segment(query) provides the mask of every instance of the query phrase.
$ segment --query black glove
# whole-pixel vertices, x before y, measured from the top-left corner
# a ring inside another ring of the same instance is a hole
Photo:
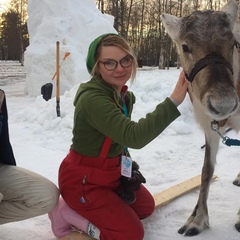
[[[122,187],[120,192],[118,193],[121,198],[127,203],[129,204],[133,203],[136,199],[136,196],[135,191],[139,190],[142,183],[146,183],[146,180],[139,170],[139,166],[134,160],[132,163],[132,176],[133,177],[129,178],[122,176],[120,180],[121,180],[121,183]]]

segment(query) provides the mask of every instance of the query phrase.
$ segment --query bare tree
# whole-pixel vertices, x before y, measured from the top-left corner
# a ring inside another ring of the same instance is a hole
[[[169,67],[177,65],[179,68],[179,62],[175,47],[171,40],[165,32],[161,22],[160,15],[164,12],[172,14],[181,17],[185,16],[196,10],[209,9],[219,10],[228,0],[210,0],[212,1],[204,0],[95,0],[101,12],[112,14],[115,18],[114,27],[132,46],[139,60],[143,61],[144,64],[158,66],[161,68]],[[236,1],[240,2],[240,0]]]
[[[97,4],[98,8],[99,9],[100,9],[103,14],[104,12],[104,0],[98,0],[98,6]]]
[[[24,60],[24,52],[26,48],[26,41],[25,41],[28,36],[26,24],[27,14],[27,0],[11,0],[9,4],[9,7],[6,12],[12,12],[16,13],[19,18],[16,24],[16,29],[18,34],[18,38],[17,38],[19,42],[20,48],[19,60],[23,66]],[[28,45],[28,40],[27,43]]]

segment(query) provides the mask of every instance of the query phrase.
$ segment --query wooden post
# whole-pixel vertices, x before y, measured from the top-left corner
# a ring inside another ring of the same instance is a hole
[[[56,82],[56,107],[57,117],[60,117],[60,44],[58,40],[56,43],[56,74],[57,72],[56,77],[57,75]]]

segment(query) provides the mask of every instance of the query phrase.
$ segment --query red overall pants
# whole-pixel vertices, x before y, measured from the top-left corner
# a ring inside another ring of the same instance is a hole
[[[62,163],[59,170],[59,187],[63,198],[69,206],[96,226],[101,231],[100,240],[142,240],[144,236],[144,231],[141,219],[145,218],[152,214],[155,206],[153,197],[142,184],[140,189],[136,191],[136,201],[130,205],[127,205],[116,193],[120,186],[121,167],[120,166],[120,157],[108,158],[97,158],[87,157],[80,155],[71,149],[69,153]]]

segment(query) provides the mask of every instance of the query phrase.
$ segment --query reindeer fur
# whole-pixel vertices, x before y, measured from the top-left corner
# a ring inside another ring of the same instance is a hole
[[[211,122],[214,120],[225,123],[220,127],[219,131],[223,133],[228,126],[238,131],[240,130],[240,117],[239,98],[240,94],[239,73],[239,66],[240,52],[237,43],[240,39],[240,25],[236,21],[238,13],[238,6],[235,0],[231,0],[219,11],[214,11],[210,10],[202,11],[197,11],[185,17],[181,18],[167,14],[162,14],[161,18],[167,32],[176,44],[177,49],[184,72],[189,76],[193,68],[199,60],[209,55],[214,55],[219,56],[225,60],[231,66],[233,71],[225,65],[212,63],[203,68],[195,75],[194,79],[189,85],[188,91],[191,96],[196,119],[199,123],[205,134],[205,154],[202,175],[201,186],[198,201],[192,213],[185,224],[180,228],[178,232],[187,236],[193,236],[198,234],[209,227],[209,220],[207,202],[210,184],[214,171],[219,144],[220,137],[216,132],[211,129]],[[240,211],[239,209],[237,222],[235,226],[240,233]],[[240,173],[235,180],[236,185],[240,186]]]

